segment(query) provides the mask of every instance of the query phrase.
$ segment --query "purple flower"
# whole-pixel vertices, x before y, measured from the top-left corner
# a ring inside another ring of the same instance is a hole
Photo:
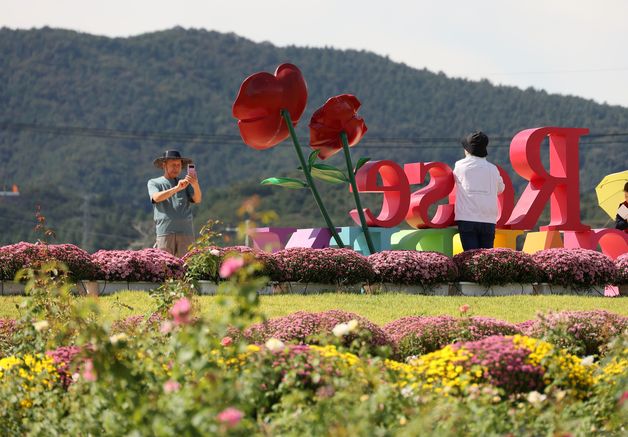
[[[607,256],[599,252],[585,249],[547,249],[535,253],[532,257],[544,274],[543,280],[550,283],[575,288],[588,288],[592,286],[603,286],[615,282],[618,273],[615,263]]]
[[[168,279],[179,279],[183,277],[185,270],[183,260],[168,253],[162,250],[150,248],[136,251],[126,250],[102,250],[97,252],[92,255],[92,259],[96,265],[100,268],[101,273],[98,279],[102,279],[112,281],[138,281],[163,282]]]
[[[53,350],[47,351],[46,355],[52,357],[60,377],[62,384],[66,389],[72,382],[72,373],[74,366],[79,363],[75,362],[77,356],[82,350],[77,346],[64,346]]]
[[[287,281],[309,283],[318,283],[342,285],[359,283],[371,280],[375,274],[366,257],[350,249],[327,248],[323,249],[298,248],[280,250],[272,254],[280,273],[275,279],[281,281]]]
[[[510,335],[522,333],[515,325],[499,320],[482,317],[468,317],[460,318],[444,315],[435,317],[413,316],[404,317],[389,323],[383,327],[384,332],[390,336],[400,358],[433,352],[457,341],[477,340],[496,335]]]
[[[372,267],[376,276],[376,280],[380,282],[388,282],[398,284],[420,284],[424,285],[454,281],[458,273],[456,267],[450,258],[442,254],[435,252],[412,251],[406,250],[397,250],[395,251],[384,251],[370,255],[368,260]]]
[[[617,272],[617,278],[616,283],[620,285],[624,284],[628,284],[628,253],[619,256],[615,261]]]
[[[531,283],[538,282],[541,277],[541,271],[530,254],[505,248],[497,248],[493,249],[481,249],[466,251],[452,258],[458,269],[460,280],[474,282],[486,285],[495,285],[511,283]]]
[[[543,378],[546,369],[539,365],[532,365],[527,361],[531,351],[523,347],[514,345],[512,337],[496,336],[491,336],[478,341],[454,344],[454,349],[463,348],[473,353],[469,361],[465,362],[465,366],[470,367],[474,365],[480,365],[486,368],[484,376],[490,384],[504,389],[507,393],[528,392],[535,390],[542,391],[545,385]]]
[[[0,247],[0,280],[13,280],[17,271],[23,268],[36,268],[46,261],[54,260],[62,263],[66,265],[72,278],[76,280],[85,279],[92,279],[97,276],[98,268],[92,261],[89,254],[76,246],[69,244],[46,244],[21,242],[16,244]]]

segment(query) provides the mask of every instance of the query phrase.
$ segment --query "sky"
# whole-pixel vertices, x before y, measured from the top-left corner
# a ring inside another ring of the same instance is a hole
[[[551,93],[574,95],[613,105],[628,106],[628,0],[527,0],[523,1],[491,0],[458,1],[444,0],[312,0],[308,1],[192,0],[165,1],[157,0],[112,0],[104,1],[78,0],[0,0],[0,27],[27,29],[48,26],[114,37],[127,37],[179,26],[235,33],[257,42],[267,41],[279,46],[289,45],[368,50],[413,67],[444,73],[448,76],[475,80],[488,79],[491,83],[546,90]]]

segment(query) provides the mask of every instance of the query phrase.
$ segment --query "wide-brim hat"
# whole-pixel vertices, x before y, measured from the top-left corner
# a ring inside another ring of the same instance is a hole
[[[156,167],[161,169],[165,161],[175,159],[182,161],[182,165],[186,165],[194,162],[192,159],[181,156],[180,152],[176,150],[168,150],[163,153],[163,155],[155,159],[153,163]]]
[[[489,141],[487,135],[480,131],[476,131],[462,138],[461,143],[465,150],[469,152],[471,155],[479,157],[485,157],[488,155],[487,148]]]

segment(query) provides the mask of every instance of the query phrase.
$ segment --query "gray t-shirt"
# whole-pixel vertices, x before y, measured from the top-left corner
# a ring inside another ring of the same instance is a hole
[[[185,190],[179,191],[169,198],[161,202],[157,203],[152,201],[153,194],[176,187],[178,183],[179,179],[171,179],[161,176],[161,177],[150,179],[147,184],[149,197],[153,205],[154,213],[154,219],[156,226],[156,236],[172,234],[179,234],[194,235],[191,204],[194,193],[192,186],[188,185]]]

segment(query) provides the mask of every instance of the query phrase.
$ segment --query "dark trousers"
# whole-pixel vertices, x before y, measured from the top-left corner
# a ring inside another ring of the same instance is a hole
[[[458,228],[462,245],[464,250],[465,251],[473,249],[488,248],[493,248],[495,235],[495,224],[469,221],[457,221]]]

